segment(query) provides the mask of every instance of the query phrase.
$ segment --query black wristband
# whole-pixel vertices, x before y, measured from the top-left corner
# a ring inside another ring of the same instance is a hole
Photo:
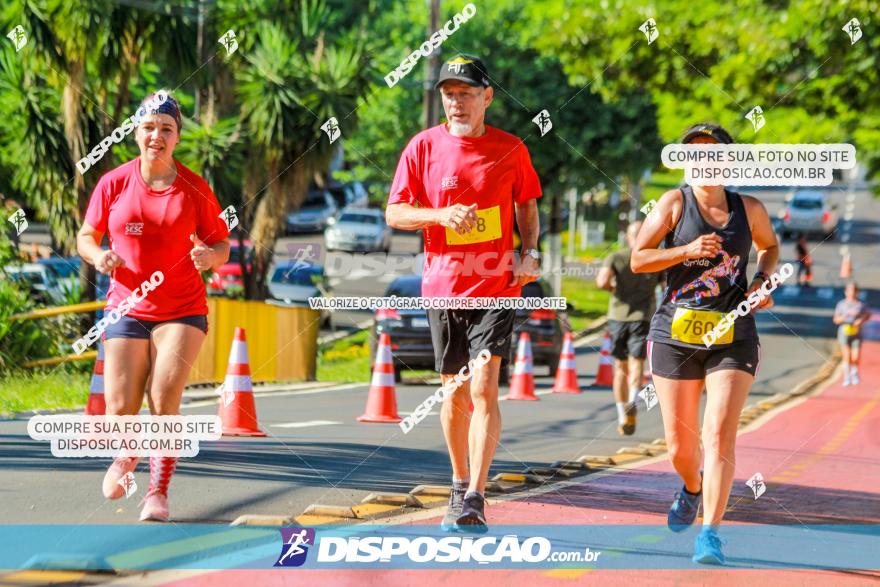
[[[765,272],[761,271],[757,271],[753,277],[753,281],[760,278],[763,282],[767,282],[765,281],[769,280],[769,275]]]

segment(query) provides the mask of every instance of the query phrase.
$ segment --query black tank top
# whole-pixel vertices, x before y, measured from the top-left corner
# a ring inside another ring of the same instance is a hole
[[[744,300],[748,286],[747,269],[752,243],[752,236],[741,194],[725,190],[725,194],[729,213],[727,223],[721,228],[715,228],[703,218],[691,187],[686,185],[681,188],[683,196],[682,214],[674,230],[666,235],[663,248],[671,248],[688,244],[702,235],[715,233],[722,237],[722,252],[715,258],[689,259],[666,269],[668,285],[663,300],[652,319],[649,340],[694,348],[706,349],[705,344],[695,344],[672,339],[670,331],[674,315],[678,307],[728,313]],[[735,319],[733,327],[733,343],[744,341],[758,342],[758,334],[752,313]],[[720,342],[716,342],[712,348],[726,346]]]

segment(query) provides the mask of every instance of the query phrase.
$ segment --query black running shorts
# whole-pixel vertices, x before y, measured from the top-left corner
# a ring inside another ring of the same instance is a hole
[[[661,377],[679,380],[703,380],[708,373],[721,370],[741,370],[755,376],[760,362],[760,346],[757,342],[745,341],[722,347],[703,349],[697,349],[660,342],[648,341],[648,356],[651,372]]]
[[[435,358],[435,369],[442,374],[457,374],[471,359],[475,359],[482,350],[486,349],[494,356],[505,358],[509,356],[515,313],[514,309],[450,310],[436,310],[427,310]]]
[[[644,359],[647,353],[647,338],[650,328],[650,321],[638,321],[630,322],[618,321],[608,319],[608,328],[611,338],[611,355],[618,360],[626,360],[630,357]]]

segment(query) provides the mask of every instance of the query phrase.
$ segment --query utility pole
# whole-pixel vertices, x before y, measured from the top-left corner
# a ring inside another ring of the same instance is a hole
[[[424,127],[429,128],[438,124],[440,119],[440,107],[436,91],[434,89],[440,64],[439,48],[433,51],[425,63],[423,110],[424,118]],[[440,0],[426,0],[429,6],[430,18],[427,39],[439,28]]]

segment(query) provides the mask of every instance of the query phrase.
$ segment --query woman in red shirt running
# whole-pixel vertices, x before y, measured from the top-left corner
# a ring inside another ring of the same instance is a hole
[[[135,135],[141,156],[103,175],[92,194],[84,223],[77,236],[77,248],[81,258],[112,278],[105,315],[117,319],[104,330],[105,360],[105,394],[107,415],[135,415],[140,411],[146,389],[150,411],[155,416],[178,415],[183,389],[207,332],[206,290],[199,272],[214,269],[227,261],[229,255],[228,228],[220,216],[221,208],[209,185],[202,178],[173,159],[173,151],[179,141],[181,117],[178,103],[170,96],[162,100],[163,91],[147,98],[139,109]],[[178,458],[150,456],[150,482],[140,519],[168,521],[167,491]],[[118,481],[136,468],[140,457],[116,458],[104,477],[103,492],[108,499],[118,499],[125,493]],[[108,235],[110,250],[100,248],[104,234]],[[142,287],[143,282],[151,282],[153,287]]]

